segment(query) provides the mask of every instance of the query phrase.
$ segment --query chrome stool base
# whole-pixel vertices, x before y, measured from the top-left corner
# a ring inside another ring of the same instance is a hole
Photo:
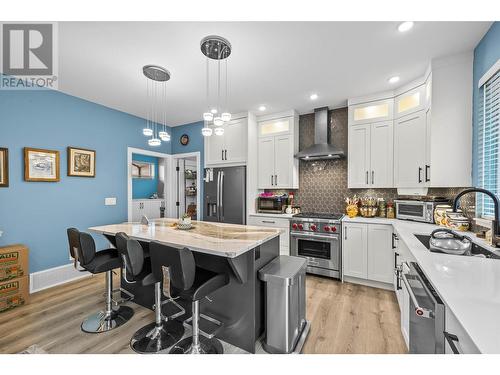
[[[223,347],[220,341],[216,339],[209,339],[205,337],[201,336],[199,339],[199,343],[198,348],[192,345],[193,341],[192,337],[188,337],[182,340],[175,345],[169,352],[169,354],[223,354],[224,352]]]
[[[184,334],[184,328],[181,323],[174,321],[167,321],[161,323],[159,326],[154,322],[143,327],[136,332],[131,340],[130,345],[133,350],[138,353],[157,353],[172,346],[181,339]]]
[[[127,306],[121,306],[117,309],[112,309],[110,313],[107,314],[105,311],[100,311],[86,318],[81,325],[82,331],[89,333],[97,333],[106,332],[118,327],[124,324],[133,317],[134,313],[133,309]]]

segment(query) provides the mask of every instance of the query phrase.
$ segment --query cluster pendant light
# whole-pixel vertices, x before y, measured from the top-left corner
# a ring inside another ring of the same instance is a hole
[[[223,37],[211,35],[204,38],[201,42],[200,47],[201,51],[206,57],[206,91],[207,105],[213,107],[202,114],[205,122],[202,132],[202,136],[211,136],[213,132],[216,135],[223,135],[224,131],[223,124],[231,120],[231,115],[227,109],[228,87],[228,74],[227,59],[231,53],[231,44]],[[217,69],[215,89],[210,90],[210,72],[211,62],[215,62],[216,66],[212,66],[212,70]],[[212,121],[215,127],[214,130],[208,126]]]
[[[163,67],[155,65],[147,65],[143,67],[143,73],[146,77],[147,97],[149,103],[146,124],[143,130],[143,136],[150,137],[148,140],[148,145],[154,147],[160,146],[162,141],[166,142],[170,141],[170,136],[167,131],[166,122],[166,83],[171,77],[170,73]]]

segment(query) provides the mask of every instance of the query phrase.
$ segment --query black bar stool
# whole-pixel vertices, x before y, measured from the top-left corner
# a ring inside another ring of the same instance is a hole
[[[90,333],[99,333],[109,331],[126,323],[134,314],[133,309],[127,306],[120,306],[113,308],[113,300],[112,295],[113,291],[112,270],[121,267],[122,263],[120,257],[115,249],[108,249],[97,251],[93,237],[89,233],[81,232],[75,228],[68,228],[67,233],[68,237],[70,254],[74,259],[74,265],[77,270],[82,271],[87,271],[93,274],[106,273],[105,309],[94,314],[86,318],[83,322],[81,326],[82,331]],[[82,267],[79,270],[78,266]]]
[[[138,282],[142,286],[149,286],[154,284],[155,294],[155,303],[153,307],[155,314],[155,321],[139,329],[133,336],[130,343],[132,349],[139,353],[157,353],[170,347],[180,340],[184,334],[184,328],[181,323],[173,320],[172,316],[168,317],[163,316],[161,311],[163,303],[175,302],[170,298],[163,302],[161,301],[162,291],[161,285],[163,280],[163,274],[158,277],[151,272],[151,266],[146,266],[147,262],[144,261],[144,252],[139,242],[129,238],[126,243],[126,247],[124,259],[126,269],[124,278],[127,283],[134,283]],[[117,233],[117,246],[125,237],[125,233]],[[186,312],[178,305],[180,309],[174,316],[180,316]]]
[[[170,351],[170,353],[177,354],[223,354],[223,347],[219,340],[214,338],[216,332],[209,333],[201,331],[199,327],[200,317],[209,320],[210,323],[217,325],[219,330],[222,325],[221,323],[212,318],[207,317],[199,312],[199,301],[223,287],[229,283],[229,276],[225,273],[216,273],[197,267],[196,266],[192,251],[187,248],[179,249],[173,248],[157,242],[150,243],[150,253],[152,261],[152,270],[156,277],[160,277],[163,267],[168,267],[171,278],[172,287],[179,291],[179,296],[184,299],[192,302],[192,317],[185,322],[185,326],[192,320],[192,336],[184,339],[177,343]],[[200,337],[200,333],[204,335]]]

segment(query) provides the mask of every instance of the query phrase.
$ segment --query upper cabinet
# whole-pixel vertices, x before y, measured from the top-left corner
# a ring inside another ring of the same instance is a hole
[[[391,98],[365,102],[357,104],[356,103],[350,104],[348,109],[349,115],[349,125],[374,123],[375,122],[391,120],[393,117],[393,98]]]
[[[205,167],[228,166],[245,165],[247,160],[247,118],[236,118],[223,125],[224,129],[224,135],[217,135],[214,133],[209,137],[205,137]],[[216,128],[211,124],[212,129]]]
[[[298,115],[291,111],[283,114],[271,115],[263,116],[258,119],[258,181],[258,189],[298,189],[298,174],[299,162],[294,156],[298,151]]]
[[[386,169],[378,174],[386,177],[377,180],[377,169],[373,166],[389,166],[389,154],[393,151],[393,187],[401,188],[454,187],[466,187],[472,184],[471,171],[472,159],[472,53],[468,52],[432,61],[430,68],[425,76],[394,91],[390,99],[387,92],[368,97],[349,100],[349,130],[348,187],[390,187]],[[379,130],[375,141],[373,134],[374,125],[393,118],[393,132],[387,127]],[[375,178],[372,185],[372,172]],[[373,145],[379,145],[378,151]]]

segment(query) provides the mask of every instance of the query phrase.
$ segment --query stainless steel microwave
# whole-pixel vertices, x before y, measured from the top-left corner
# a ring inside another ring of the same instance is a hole
[[[257,212],[262,213],[284,213],[288,200],[287,196],[274,196],[270,197],[257,197]]]
[[[435,201],[431,202],[415,200],[394,200],[395,203],[396,217],[398,219],[410,220],[428,223],[434,223],[434,210],[437,205],[442,204],[448,203],[448,201]]]

